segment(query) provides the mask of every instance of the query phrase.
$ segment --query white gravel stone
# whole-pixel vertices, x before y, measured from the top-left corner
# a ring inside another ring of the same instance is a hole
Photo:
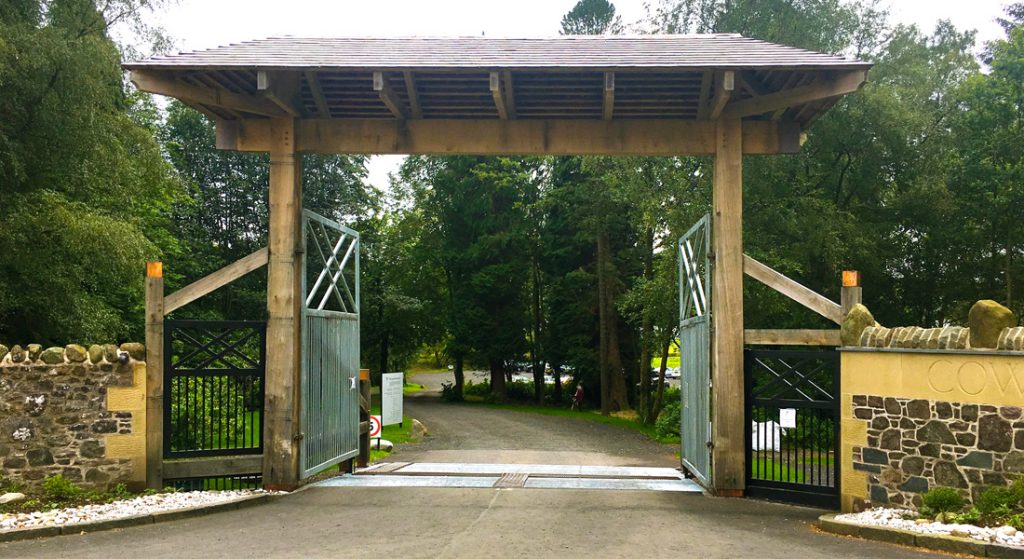
[[[862,525],[877,526],[901,529],[920,533],[964,537],[984,542],[989,542],[1018,547],[1024,547],[1024,533],[1010,526],[1006,526],[995,528],[985,528],[971,525],[955,524],[947,524],[939,522],[933,522],[921,523],[918,513],[910,510],[887,508],[876,508],[853,514],[842,514],[835,517],[836,521],[847,522]]]
[[[228,490],[226,491],[199,491],[148,495],[106,504],[86,505],[79,507],[41,512],[6,514],[0,514],[0,531],[5,531],[28,528],[71,525],[139,516],[162,512],[226,503],[261,494],[284,494],[279,492],[269,492],[262,490]]]

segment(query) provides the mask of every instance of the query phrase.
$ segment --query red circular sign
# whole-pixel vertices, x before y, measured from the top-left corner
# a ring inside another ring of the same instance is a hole
[[[381,436],[382,427],[381,422],[381,418],[378,416],[371,416],[369,426],[369,434],[370,438],[377,438]]]

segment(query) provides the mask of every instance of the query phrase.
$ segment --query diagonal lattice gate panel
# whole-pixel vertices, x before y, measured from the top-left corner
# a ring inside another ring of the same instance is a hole
[[[360,238],[358,232],[305,209],[303,215],[303,238],[305,243],[302,284],[303,289],[301,387],[301,419],[302,437],[300,458],[303,478],[358,455],[358,426],[359,312],[360,308],[359,261]]]
[[[712,468],[710,455],[711,435],[710,408],[710,321],[711,287],[710,281],[711,265],[708,255],[710,240],[710,216],[705,214],[679,241],[677,248],[679,271],[680,366],[682,407],[681,412],[681,457],[683,465],[706,487],[710,486],[712,479]]]

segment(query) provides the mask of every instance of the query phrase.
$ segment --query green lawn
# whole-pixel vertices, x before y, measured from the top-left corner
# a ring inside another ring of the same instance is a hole
[[[751,463],[751,473],[755,478],[760,479],[800,483],[804,482],[804,471],[792,468],[773,459],[765,457],[756,457]]]
[[[425,388],[424,385],[415,383],[408,383],[403,386],[403,395],[409,395],[421,391]]]

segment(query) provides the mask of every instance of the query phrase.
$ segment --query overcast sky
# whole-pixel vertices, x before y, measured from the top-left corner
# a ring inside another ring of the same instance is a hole
[[[285,35],[301,36],[432,35],[540,36],[558,34],[560,18],[575,5],[576,0],[517,0],[501,3],[491,0],[179,0],[178,4],[167,7],[156,17],[181,50],[203,49],[246,40]],[[1002,6],[1013,0],[891,0],[890,7],[894,21],[917,24],[925,30],[931,30],[939,19],[951,19],[959,29],[976,29],[980,41],[998,38],[1002,32],[994,20],[1002,14]],[[401,156],[373,157],[370,164],[371,184],[382,187],[386,185],[387,173],[396,168]],[[640,19],[645,15],[644,0],[612,0],[626,24]]]

